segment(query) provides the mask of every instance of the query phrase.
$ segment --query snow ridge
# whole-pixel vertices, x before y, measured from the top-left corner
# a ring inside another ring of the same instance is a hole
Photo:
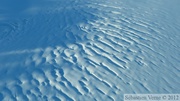
[[[173,25],[165,25],[165,23],[172,23],[166,20],[171,18],[169,11],[165,9],[166,5],[162,5],[163,0],[149,1],[144,2],[140,0],[136,2],[132,1],[116,0],[113,2],[108,0],[104,1],[89,0],[89,1],[76,0],[48,1],[49,0],[43,2],[49,6],[41,7],[37,13],[25,17],[25,16],[7,20],[1,20],[0,27],[0,46],[2,47],[0,50],[0,81],[0,100],[7,101],[77,101],[118,101],[119,99],[123,99],[123,94],[132,93],[179,93],[180,90],[178,86],[180,84],[179,80],[180,52],[180,47],[178,43],[179,35],[178,36],[179,29]],[[166,15],[167,17],[161,20],[156,20],[160,17]],[[150,9],[152,5],[155,9]],[[180,26],[179,22],[176,26]]]

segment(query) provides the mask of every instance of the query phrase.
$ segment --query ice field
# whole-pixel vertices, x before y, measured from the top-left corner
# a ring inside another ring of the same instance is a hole
[[[123,94],[176,94],[180,93],[180,5],[180,0],[0,0],[0,101],[123,101]]]

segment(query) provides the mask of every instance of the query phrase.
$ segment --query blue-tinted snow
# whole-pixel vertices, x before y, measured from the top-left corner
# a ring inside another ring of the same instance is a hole
[[[41,0],[37,1],[33,0],[0,0],[0,100],[5,101],[61,101],[118,101],[123,99],[123,94],[142,94],[180,93],[180,45],[180,21],[179,16],[180,0],[122,0],[108,0],[104,1],[96,0]]]

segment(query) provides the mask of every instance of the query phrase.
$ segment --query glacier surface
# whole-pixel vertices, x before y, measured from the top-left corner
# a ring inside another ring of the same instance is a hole
[[[86,101],[119,101],[123,100],[123,94],[167,94],[180,93],[180,19],[179,20],[180,12],[180,0],[0,0],[0,101]]]

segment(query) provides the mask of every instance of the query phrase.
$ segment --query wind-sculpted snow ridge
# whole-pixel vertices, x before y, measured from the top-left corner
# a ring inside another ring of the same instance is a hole
[[[180,47],[179,43],[180,35],[178,34],[180,30],[180,21],[178,18],[180,14],[175,10],[180,9],[178,5],[179,0],[175,0],[171,2],[167,0],[127,0],[101,1],[91,0],[87,1],[79,0],[62,0],[58,1],[52,0],[46,0],[36,13],[21,17],[17,17],[13,19],[0,19],[0,82],[0,100],[5,101],[118,101],[123,100],[123,94],[145,94],[149,93],[153,94],[170,93],[180,93],[180,89],[178,85],[180,85]],[[0,15],[1,17],[5,15]]]

